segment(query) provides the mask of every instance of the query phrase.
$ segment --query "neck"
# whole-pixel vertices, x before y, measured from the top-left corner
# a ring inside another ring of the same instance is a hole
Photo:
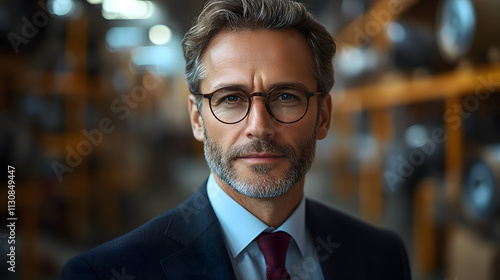
[[[221,181],[217,175],[213,174],[215,179],[223,191],[243,207],[267,225],[272,227],[277,228],[288,218],[298,205],[303,196],[304,178],[303,178],[288,191],[282,195],[271,198],[260,198],[250,197],[242,194],[233,189],[231,186]]]

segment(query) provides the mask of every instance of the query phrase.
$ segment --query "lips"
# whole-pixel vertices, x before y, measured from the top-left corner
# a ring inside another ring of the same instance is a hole
[[[253,163],[268,163],[276,161],[281,159],[285,157],[279,154],[269,153],[251,153],[253,154],[248,154],[240,157],[240,158]]]
[[[282,157],[282,156],[278,154],[266,153],[252,153],[254,154],[250,154],[242,156],[240,157],[244,158],[275,158]]]

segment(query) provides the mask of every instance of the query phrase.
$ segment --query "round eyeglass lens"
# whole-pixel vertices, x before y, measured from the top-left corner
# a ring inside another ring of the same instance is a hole
[[[241,120],[245,117],[249,107],[250,101],[248,95],[239,89],[226,88],[215,92],[211,99],[211,109],[213,113],[216,118],[223,122],[229,123],[233,123],[237,122]]]
[[[282,122],[294,122],[298,120],[303,117],[306,112],[308,105],[308,98],[305,91],[299,89],[293,88],[282,88],[280,89],[276,89],[271,92],[270,93],[268,101],[272,113],[275,118]]]

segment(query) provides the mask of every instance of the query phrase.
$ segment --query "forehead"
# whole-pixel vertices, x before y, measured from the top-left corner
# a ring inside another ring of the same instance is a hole
[[[203,63],[205,67],[205,77],[202,81],[202,87],[213,89],[214,85],[221,83],[235,83],[244,84],[250,87],[264,87],[270,83],[287,82],[300,82],[306,84],[314,81],[313,74],[313,63],[312,52],[304,36],[296,30],[260,30],[243,30],[235,31],[223,30],[212,39],[203,54]]]

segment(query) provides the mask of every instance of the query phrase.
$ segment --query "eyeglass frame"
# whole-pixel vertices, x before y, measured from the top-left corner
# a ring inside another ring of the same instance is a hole
[[[256,96],[266,97],[266,108],[269,114],[278,122],[286,124],[290,124],[295,123],[299,121],[307,114],[309,106],[309,101],[311,97],[316,96],[323,95],[323,91],[309,92],[301,87],[291,86],[278,86],[271,89],[266,93],[264,92],[257,92],[249,93],[238,87],[234,87],[231,86],[227,87],[222,87],[217,89],[210,93],[205,94],[200,92],[191,92],[191,94],[205,98],[209,100],[209,106],[213,116],[222,123],[227,124],[235,124],[240,122],[244,120],[248,115],[250,111],[252,104],[252,98]],[[269,104],[270,93],[278,89],[287,89],[290,88],[299,90],[306,94],[307,102],[306,108],[302,116],[296,120],[291,122],[285,122],[280,120],[273,114]],[[246,114],[239,120],[235,122],[225,122],[219,119],[214,112],[212,108],[211,100],[214,94],[222,90],[227,90],[229,89],[233,89],[241,91],[247,95],[249,100],[249,103]]]

